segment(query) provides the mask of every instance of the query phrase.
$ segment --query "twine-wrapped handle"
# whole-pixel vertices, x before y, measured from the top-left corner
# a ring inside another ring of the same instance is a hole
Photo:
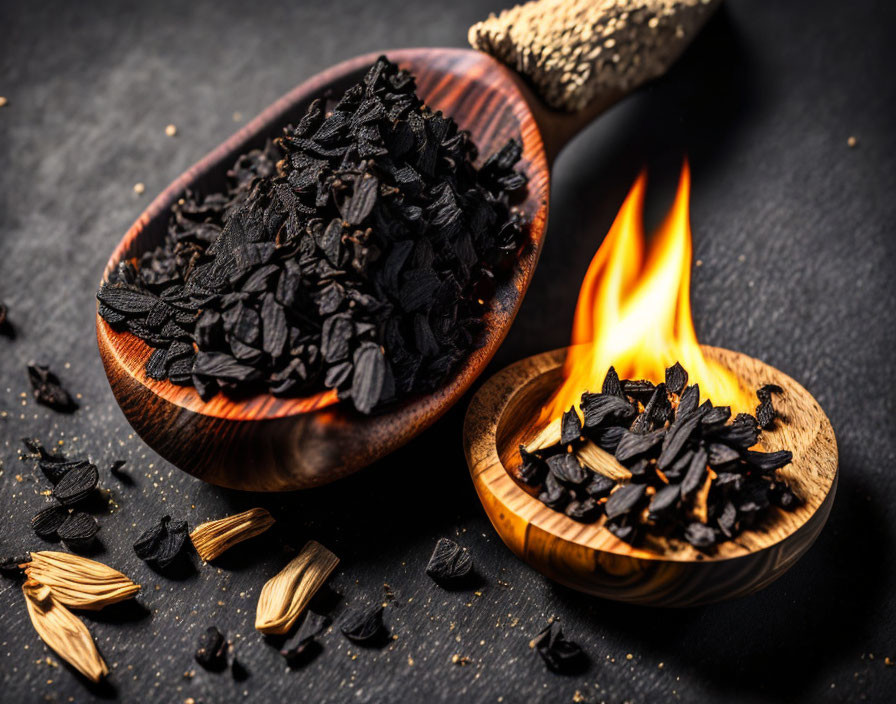
[[[721,0],[535,0],[494,15],[470,28],[468,38],[474,48],[490,54],[527,78],[544,102],[552,108],[572,112],[581,111],[590,104],[610,102],[665,72],[690,42]]]

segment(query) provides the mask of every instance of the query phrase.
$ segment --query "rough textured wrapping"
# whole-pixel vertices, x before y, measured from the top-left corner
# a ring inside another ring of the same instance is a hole
[[[473,47],[492,55],[531,80],[539,94],[550,107],[567,111],[579,111],[593,101],[618,95],[664,73],[689,43],[718,4],[717,0],[538,0],[513,7],[476,24],[469,29],[468,40]]]

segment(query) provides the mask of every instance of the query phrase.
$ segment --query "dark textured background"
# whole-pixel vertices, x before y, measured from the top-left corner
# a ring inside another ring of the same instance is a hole
[[[891,2],[728,3],[669,77],[616,107],[569,147],[555,166],[550,227],[542,260],[521,313],[491,369],[566,342],[580,278],[639,168],[650,165],[654,219],[667,206],[682,153],[692,157],[695,258],[693,293],[697,329],[704,341],[756,355],[802,381],[829,412],[842,452],[840,488],[829,524],[812,550],[781,580],[750,599],[685,611],[650,610],[594,600],[553,585],[516,560],[495,536],[475,497],[461,453],[460,430],[465,401],[414,444],[354,478],[310,493],[271,497],[243,495],[203,485],[162,461],[134,437],[112,398],[95,347],[93,294],[109,251],[155,193],[237,128],[233,112],[249,118],[297,83],[323,68],[362,52],[401,46],[464,45],[467,27],[493,7],[473,0],[284,3],[215,1],[198,3],[4,2],[0,6],[0,118],[0,298],[8,302],[18,337],[0,340],[1,552],[45,547],[31,535],[27,519],[48,501],[39,472],[18,460],[18,437],[32,434],[95,458],[117,509],[98,508],[105,560],[144,584],[140,605],[84,616],[113,669],[108,686],[89,689],[68,668],[53,666],[28,622],[17,584],[0,579],[0,700],[80,702],[116,696],[123,701],[358,701],[569,702],[577,690],[589,701],[892,701],[896,672],[883,658],[896,658],[893,548],[896,445],[892,386],[896,288],[894,279],[896,50],[890,31],[896,18]],[[383,650],[364,650],[329,632],[320,658],[293,673],[252,628],[258,590],[288,557],[284,545],[298,546],[312,536],[333,549],[343,560],[333,580],[337,614],[349,605],[391,599],[385,618],[397,639]],[[162,511],[198,522],[257,504],[269,506],[281,520],[277,530],[173,581],[154,572],[134,556],[130,543]],[[445,534],[470,547],[484,579],[478,593],[442,591],[421,573],[432,545]],[[569,678],[548,673],[526,642],[553,615],[591,657],[587,673]],[[25,363],[33,358],[48,362],[81,397],[82,408],[71,417],[54,414],[26,399]],[[250,676],[243,682],[195,668],[191,657],[197,632],[213,622],[231,635]],[[127,459],[127,483],[110,477],[104,468],[115,458]],[[454,653],[471,658],[468,666],[451,664]],[[176,139],[163,134],[168,122],[179,127]],[[138,180],[147,184],[142,198],[131,189]]]

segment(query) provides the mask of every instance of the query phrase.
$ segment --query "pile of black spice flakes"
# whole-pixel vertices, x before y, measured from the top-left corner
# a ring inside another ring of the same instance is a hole
[[[771,395],[784,393],[779,386],[768,384],[759,389],[756,416],[740,412],[732,421],[730,406],[714,406],[708,399],[701,404],[698,384],[687,385],[688,374],[678,363],[666,370],[665,381],[656,385],[645,380],[620,380],[614,368],[609,368],[600,393],[583,393],[580,403],[581,418],[573,407],[548,426],[526,446],[520,446],[521,463],[515,477],[534,490],[542,503],[580,522],[593,523],[605,516],[605,527],[622,540],[642,546],[649,535],[684,540],[700,550],[711,550],[714,546],[759,523],[771,504],[790,511],[799,503],[797,497],[776,472],[793,460],[791,451],[762,452],[750,449],[756,445],[761,430],[773,427],[777,417]]]
[[[383,57],[333,105],[315,99],[298,125],[264,147],[241,156],[230,172],[227,193],[187,194],[173,207],[165,243],[134,262],[123,262],[98,291],[99,313],[115,330],[133,333],[156,349],[145,367],[148,377],[194,387],[206,401],[220,390],[233,397],[263,391],[279,396],[302,396],[333,388],[363,414],[405,395],[434,391],[478,343],[482,315],[495,287],[495,279],[506,275],[525,241],[523,217],[511,204],[511,194],[523,194],[527,178],[513,169],[523,152],[519,140],[511,140],[476,169],[477,148],[452,119],[427,108],[416,94],[414,78]]]

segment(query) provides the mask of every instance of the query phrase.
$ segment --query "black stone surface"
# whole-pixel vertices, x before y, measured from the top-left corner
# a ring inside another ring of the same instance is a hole
[[[40,472],[18,459],[20,436],[33,435],[98,461],[110,504],[97,507],[103,547],[98,556],[144,585],[138,603],[83,616],[113,670],[107,686],[89,687],[44,647],[28,623],[18,583],[0,579],[0,697],[4,702],[143,701],[502,702],[602,702],[891,701],[896,688],[894,603],[894,395],[896,164],[893,5],[873,2],[766,3],[729,1],[670,76],[619,105],[568,147],[555,167],[550,228],[542,260],[526,302],[491,371],[527,355],[566,344],[580,278],[639,168],[649,165],[653,219],[666,209],[683,153],[693,166],[694,303],[701,339],[758,356],[804,382],[830,414],[842,453],[840,488],[828,526],[805,559],[763,593],[735,602],[682,611],[636,608],[588,598],[552,584],[515,559],[494,534],[471,487],[459,444],[464,402],[417,442],[357,476],[321,490],[282,496],[246,495],[205,486],[159,459],[134,436],[111,397],[95,347],[93,294],[109,251],[155,193],[237,128],[235,111],[245,120],[314,72],[359,53],[399,46],[464,45],[467,27],[496,7],[473,0],[285,3],[216,1],[183,3],[0,3],[0,92],[9,102],[0,109],[0,299],[8,303],[17,338],[0,338],[1,554],[56,547],[32,536],[29,516],[49,503]],[[328,607],[335,616],[352,606],[382,601],[393,641],[381,649],[358,648],[331,628],[318,657],[301,670],[289,671],[277,650],[252,629],[260,585],[308,538],[318,539],[342,557]],[[276,529],[208,565],[162,577],[136,558],[130,543],[163,512],[195,523],[256,505],[268,506],[279,520]],[[443,535],[471,549],[482,580],[473,591],[444,591],[422,573],[433,545]],[[549,673],[527,643],[553,615],[587,652],[590,665],[579,675]],[[80,397],[81,407],[72,417],[52,413],[29,400],[25,364],[32,358],[49,364]],[[198,634],[213,623],[231,637],[249,678],[205,672],[191,660]],[[114,459],[127,459],[121,480],[107,471]]]

